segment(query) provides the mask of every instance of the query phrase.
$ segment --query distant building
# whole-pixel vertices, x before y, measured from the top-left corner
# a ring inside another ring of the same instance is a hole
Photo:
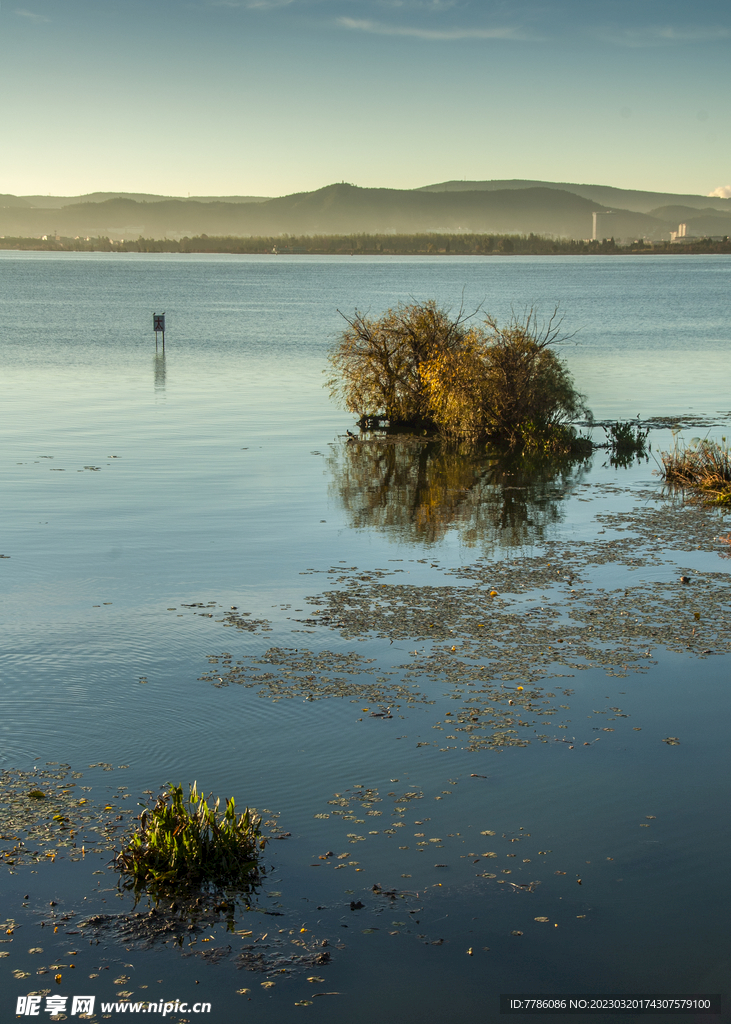
[[[613,235],[612,231],[607,232],[606,228],[611,225],[607,225],[607,219],[612,217],[613,211],[609,210],[602,211],[604,212],[596,211],[592,212],[592,240],[597,241]]]
[[[670,240],[671,244],[686,244],[696,242],[722,242],[727,243],[729,239],[729,235],[712,235],[703,233],[694,235],[688,233],[686,223],[681,223],[678,227],[678,231],[670,231]]]

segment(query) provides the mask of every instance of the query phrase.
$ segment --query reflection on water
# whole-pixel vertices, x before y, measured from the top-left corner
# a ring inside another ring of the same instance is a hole
[[[156,391],[165,389],[166,383],[166,373],[165,354],[164,349],[156,351],[153,359],[154,387]]]
[[[588,461],[519,461],[491,453],[457,450],[438,441],[426,442],[409,437],[379,438],[353,441],[334,449],[327,462],[333,478],[329,489],[346,511],[354,528],[373,528],[393,534],[398,539],[430,544],[440,541],[450,529],[456,529],[465,545],[518,547],[538,543],[545,537],[548,528],[562,518],[561,502],[566,492],[580,481],[589,465]]]

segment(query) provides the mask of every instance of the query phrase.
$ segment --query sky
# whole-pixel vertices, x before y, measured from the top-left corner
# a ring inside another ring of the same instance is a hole
[[[705,195],[719,189],[731,196],[730,4],[709,0],[337,0],[2,0],[0,15],[0,193],[72,195],[113,190],[180,195],[280,195],[315,189],[339,180],[370,187],[412,188],[445,180],[527,178]]]

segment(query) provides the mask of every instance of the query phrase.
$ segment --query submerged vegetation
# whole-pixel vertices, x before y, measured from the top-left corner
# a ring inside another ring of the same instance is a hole
[[[661,454],[664,478],[670,484],[683,489],[689,489],[695,492],[708,503],[727,505],[731,504],[731,450],[724,437],[720,442],[704,439],[695,439],[687,446],[679,442],[676,436],[674,448]]]
[[[233,797],[228,800],[223,815],[219,815],[219,799],[210,807],[194,783],[190,788],[188,800],[184,798],[182,786],[171,785],[160,795],[152,808],[145,809],[139,817],[139,827],[127,844],[117,855],[116,864],[135,889],[158,888],[177,883],[238,883],[252,881],[258,874],[258,854],[267,841],[261,834],[261,819],[248,809],[237,816]]]

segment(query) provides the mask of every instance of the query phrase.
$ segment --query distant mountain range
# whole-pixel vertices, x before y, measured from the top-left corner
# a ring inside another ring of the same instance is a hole
[[[596,230],[599,237],[663,239],[684,222],[688,236],[731,236],[731,199],[626,190],[605,186],[519,180],[500,181],[450,181],[411,190],[361,188],[342,182],[314,191],[273,198],[244,196],[180,198],[131,193],[97,193],[74,197],[0,195],[0,235],[8,237],[103,237],[118,239],[191,237],[203,234],[211,236],[264,236],[368,233],[373,234],[411,234],[424,232],[539,235],[579,239],[591,238]]]
[[[9,206],[30,209],[58,209],[72,205],[106,202],[113,199],[130,199],[139,203],[153,203],[174,200],[204,203],[218,202],[231,203],[251,203],[268,201],[271,197],[244,196],[186,197],[168,196],[155,194],[120,192],[96,192],[83,195],[70,197],[47,195],[32,195],[24,196],[0,195],[0,207]]]
[[[628,211],[650,214],[660,206],[679,205],[695,209],[707,208],[731,212],[731,201],[723,198],[683,194],[673,194],[622,189],[609,186],[571,183],[556,183],[518,179],[485,181],[451,181],[421,187],[421,191],[439,192],[444,191],[472,191],[519,190],[538,187],[566,191],[590,200],[609,209],[615,208]]]

